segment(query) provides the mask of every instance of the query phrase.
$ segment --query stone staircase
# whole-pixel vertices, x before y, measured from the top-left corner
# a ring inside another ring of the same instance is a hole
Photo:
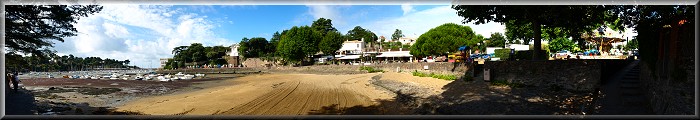
[[[635,61],[630,64],[615,74],[608,84],[603,84],[601,91],[604,96],[599,101],[602,108],[597,112],[593,114],[601,115],[653,115],[650,108],[649,99],[645,95],[646,90],[642,86],[640,78],[640,74],[639,61]]]
[[[641,86],[639,75],[640,73],[640,68],[636,63],[633,68],[626,72],[620,81],[620,94],[621,102],[621,107],[625,108],[627,109],[620,111],[616,111],[620,114],[625,115],[639,115],[652,114],[648,107],[649,106],[648,99],[643,95],[644,90]]]

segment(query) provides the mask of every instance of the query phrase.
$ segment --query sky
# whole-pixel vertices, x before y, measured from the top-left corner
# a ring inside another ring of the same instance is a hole
[[[66,38],[65,42],[59,42],[54,45],[58,55],[66,55],[70,54],[80,57],[87,57],[91,56],[121,60],[130,60],[131,64],[144,68],[159,68],[159,58],[168,58],[174,55],[170,52],[177,46],[189,45],[193,43],[201,43],[206,46],[215,46],[219,45],[228,46],[239,42],[243,38],[262,37],[269,40],[274,33],[296,26],[310,26],[313,21],[322,18],[331,19],[334,27],[344,34],[356,26],[360,26],[373,32],[379,36],[390,37],[397,28],[401,30],[406,37],[417,37],[430,29],[446,23],[455,23],[470,26],[475,33],[488,37],[495,32],[504,32],[505,26],[498,23],[490,23],[475,25],[470,23],[464,24],[460,21],[464,20],[456,14],[456,10],[450,8],[450,5],[412,5],[408,4],[396,5],[141,5],[119,4],[117,5],[104,5],[101,12],[80,19],[73,25],[78,31],[77,36]]]

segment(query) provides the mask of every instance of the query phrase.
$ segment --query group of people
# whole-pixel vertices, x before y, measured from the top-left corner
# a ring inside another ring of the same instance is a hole
[[[19,80],[18,74],[17,72],[11,73],[8,72],[6,75],[6,87],[9,88],[10,82],[11,82],[13,86],[12,86],[14,91],[16,92],[17,91],[19,87],[18,85],[20,81]]]

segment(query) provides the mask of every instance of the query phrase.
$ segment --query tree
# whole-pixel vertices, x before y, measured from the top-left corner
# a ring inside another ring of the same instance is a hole
[[[416,41],[410,48],[410,54],[416,56],[441,55],[447,54],[447,52],[452,52],[457,51],[458,48],[463,45],[474,46],[478,43],[476,40],[477,39],[475,34],[470,27],[456,24],[452,23],[447,23],[431,29],[425,33],[420,36]]]
[[[659,45],[658,44],[660,35],[658,31],[665,28],[663,26],[675,24],[695,24],[695,6],[691,5],[634,5],[636,6],[628,5],[625,6],[614,6],[613,12],[618,14],[620,17],[620,23],[624,24],[627,27],[634,28],[638,34],[631,46],[634,46],[634,43],[638,44],[637,48],[638,48],[640,57],[653,68],[657,61]]]
[[[273,35],[273,36],[270,40],[269,44],[267,48],[268,48],[268,52],[273,53],[275,53],[277,46],[280,40],[281,34],[279,32],[275,32]]]
[[[130,60],[126,59],[128,60],[126,60],[122,62],[126,65],[124,66],[128,66],[130,64]]]
[[[504,36],[499,32],[498,32],[491,34],[491,37],[489,39],[490,41],[488,45],[490,47],[504,47],[506,42],[506,40]]]
[[[249,57],[249,55],[247,55],[249,48],[250,44],[249,46],[249,39],[246,37],[245,37],[239,42],[239,46],[238,50],[241,57],[242,56],[244,59]]]
[[[518,43],[519,45],[520,41],[518,40],[522,40],[524,44],[529,44],[530,41],[532,41],[533,37],[532,33],[533,34],[532,30],[531,25],[526,23],[524,24],[518,24],[514,23],[517,22],[514,20],[509,21],[505,22],[505,28],[506,26],[505,32],[506,38],[512,41],[511,43]]]
[[[633,49],[637,49],[638,47],[638,42],[636,38],[635,38],[631,40],[630,40],[625,44],[624,49],[624,50],[628,51]]]
[[[474,49],[472,50],[477,50],[482,51],[482,52],[486,50],[486,46],[487,42],[485,37],[480,34],[476,34],[476,35],[473,40],[474,43],[476,43],[476,45],[472,46],[469,47]]]
[[[319,51],[318,47],[318,43],[322,37],[321,33],[308,26],[302,26],[300,27],[294,26],[285,33],[284,31],[278,46],[277,52],[284,60],[290,62],[295,63],[302,62],[308,56],[312,55]]]
[[[401,30],[397,29],[396,29],[394,33],[393,32],[391,40],[395,41],[401,39],[399,38],[404,37],[404,35],[403,35]]]
[[[470,5],[455,5],[452,8],[458,11],[458,15],[464,17],[463,23],[475,22],[475,24],[481,24],[493,21],[494,22],[506,23],[511,22],[514,24],[522,26],[532,26],[534,45],[539,47],[534,47],[535,51],[533,55],[533,60],[541,60],[540,53],[541,49],[542,27],[559,27],[564,29],[571,36],[573,36],[580,35],[581,31],[590,30],[591,26],[594,26],[602,24],[601,22],[611,22],[617,19],[608,11],[613,7],[599,6],[519,6],[497,5],[476,6]]]
[[[189,57],[192,59],[188,61],[179,61],[183,63],[191,62],[195,64],[198,62],[206,61],[206,56],[205,47],[200,43],[193,43],[189,46],[188,46],[186,54],[180,54],[181,57]]]
[[[548,45],[549,50],[553,52],[564,50],[573,51],[577,46],[573,41],[567,38],[561,37],[551,40],[550,41]]]
[[[369,30],[361,28],[363,27],[357,26],[351,30],[350,29],[346,35],[349,39],[354,40],[360,40],[364,38],[364,42],[367,43],[371,43],[375,42],[378,38],[375,33],[374,33]]]
[[[172,52],[172,54],[178,54],[186,50],[188,46],[180,46],[175,48],[174,48]]]
[[[344,41],[342,34],[339,32],[335,31],[327,34],[326,35],[319,44],[319,48],[324,54],[329,55],[335,55],[335,52],[341,48]]]
[[[229,47],[219,46],[215,46],[211,47],[206,47],[206,53],[207,59],[209,64],[214,65],[216,65],[227,64],[227,63],[223,58],[230,49],[227,48]]]
[[[268,42],[265,38],[259,37],[254,37],[244,43],[247,46],[243,49],[244,51],[242,52],[246,58],[257,58],[262,56],[267,53],[268,53],[269,49],[267,48]],[[242,45],[244,41],[241,41]],[[239,50],[241,49],[240,47]]]
[[[323,36],[324,36],[330,32],[334,32],[338,30],[332,26],[332,21],[331,19],[319,18],[318,20],[314,21],[313,22],[311,27],[315,30],[319,31],[322,35]]]
[[[65,37],[76,36],[77,29],[74,28],[73,24],[81,17],[87,17],[88,15],[96,13],[102,10],[102,7],[97,5],[15,5],[5,5],[5,46],[9,52],[14,52],[38,54],[45,54],[40,49],[47,49],[54,46],[52,40],[63,42]]]

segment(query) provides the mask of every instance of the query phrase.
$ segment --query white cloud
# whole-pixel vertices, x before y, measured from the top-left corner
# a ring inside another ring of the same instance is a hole
[[[345,8],[348,6],[330,5],[307,5],[309,8],[307,15],[308,14],[312,16],[314,21],[320,18],[322,18],[331,19],[334,26],[344,26],[347,24],[344,17],[341,14],[341,8]]]
[[[405,15],[413,11],[415,11],[411,5],[407,4],[403,4],[402,3],[401,8],[403,12],[403,15]]]
[[[57,51],[61,54],[72,54],[76,56],[83,57],[93,56],[121,60],[129,59],[133,65],[144,67],[158,67],[159,63],[158,58],[172,57],[171,51],[174,47],[186,45],[193,43],[201,43],[206,46],[221,45],[228,46],[234,42],[220,37],[215,34],[213,30],[217,22],[212,22],[205,16],[200,16],[196,14],[181,12],[181,9],[171,9],[171,6],[150,6],[128,5],[103,5],[104,7],[102,11],[89,17],[82,18],[76,22],[75,27],[79,32],[77,36],[66,38],[66,42],[56,44]]]
[[[422,33],[426,32],[430,29],[446,23],[457,23],[457,24],[470,26],[475,33],[483,35],[485,37],[489,37],[491,33],[498,32],[504,33],[505,26],[498,23],[490,23],[478,25],[470,24],[462,24],[463,18],[457,15],[455,10],[454,10],[448,6],[441,6],[421,11],[413,12],[397,18],[393,18],[385,19],[377,21],[371,21],[358,24],[361,26],[366,27],[366,29],[369,29],[377,34],[377,36],[384,36],[390,38],[391,34],[397,29],[402,30],[403,34],[408,37],[419,37]]]

